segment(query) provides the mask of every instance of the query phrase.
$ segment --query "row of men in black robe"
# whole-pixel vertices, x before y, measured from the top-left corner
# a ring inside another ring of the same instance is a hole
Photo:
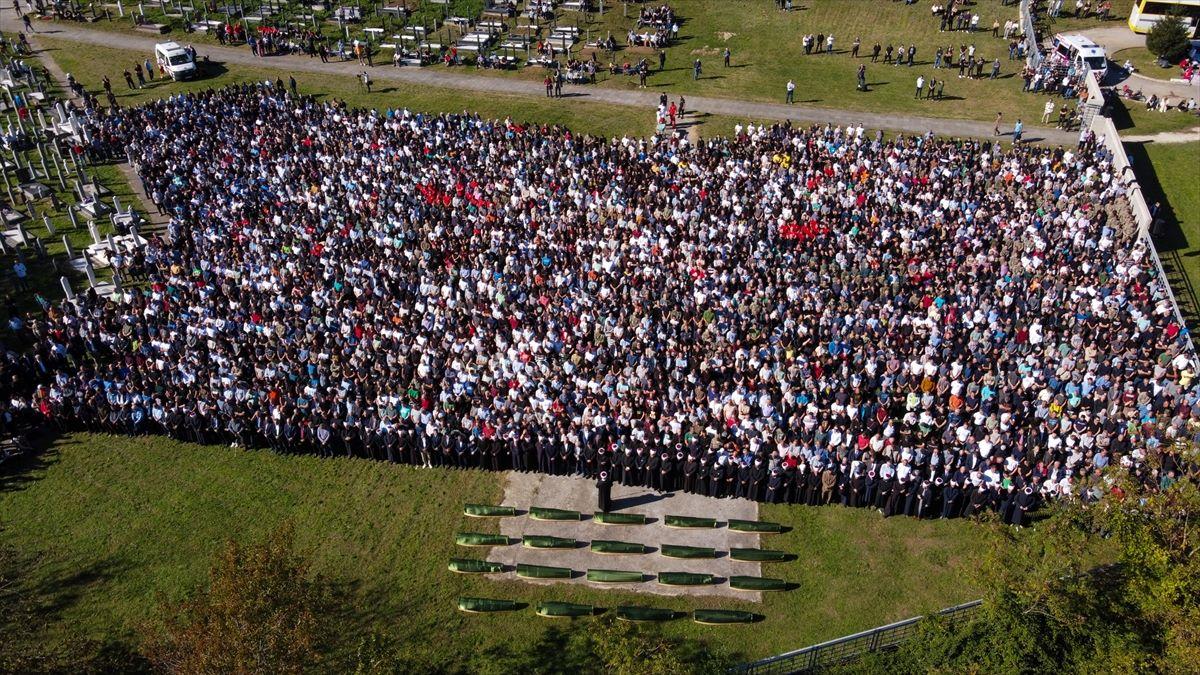
[[[749,464],[734,460],[719,461],[715,452],[702,457],[680,453],[614,453],[601,451],[597,457],[594,470],[605,480],[628,486],[641,486],[664,492],[677,490],[717,498],[741,498],[759,502],[797,504],[812,506],[833,505],[855,508],[876,508],[886,517],[907,516],[923,519],[972,517],[990,510],[997,511],[1004,522],[1019,526],[1028,525],[1030,513],[1038,506],[1040,495],[1033,482],[1017,475],[1001,484],[985,481],[979,472],[969,472],[961,466],[947,476],[944,471],[913,472],[900,477],[893,469],[885,469],[882,461],[862,464],[857,471],[850,471],[848,466],[833,464],[820,470],[812,469],[802,470],[758,455]],[[592,465],[585,465],[580,472],[591,478]]]
[[[277,453],[311,453],[326,457],[358,457],[422,466],[466,469],[534,471],[554,475],[580,475],[593,480],[603,470],[611,482],[663,491],[681,491],[718,498],[741,498],[759,502],[875,508],[887,516],[905,515],[918,518],[968,518],[986,510],[997,510],[1006,522],[1022,526],[1039,501],[1039,491],[1018,473],[1004,485],[970,479],[969,467],[931,470],[927,466],[903,478],[883,469],[881,460],[870,464],[864,457],[854,472],[847,465],[831,463],[820,471],[800,468],[760,454],[748,462],[695,447],[678,445],[670,451],[653,452],[646,446],[616,450],[597,443],[570,444],[552,436],[509,439],[471,437],[460,433],[423,434],[410,427],[376,428],[297,424],[284,420],[232,418],[222,427],[213,411],[198,411],[185,417],[172,410],[158,421],[148,414],[131,424],[126,408],[109,408],[103,398],[94,401],[100,409],[64,411],[67,425],[114,433],[155,433],[154,426],[176,439],[201,443],[226,442],[243,447],[268,447]]]

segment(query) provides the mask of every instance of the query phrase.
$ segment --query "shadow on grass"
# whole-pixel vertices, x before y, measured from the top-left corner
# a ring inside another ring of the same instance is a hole
[[[78,603],[83,596],[94,586],[102,585],[125,574],[130,568],[128,562],[116,556],[108,556],[63,575],[53,576],[39,582],[33,587],[33,591],[40,599],[40,610],[46,617],[53,619]]]
[[[58,442],[60,437],[56,434],[43,433],[28,438],[30,449],[22,455],[10,458],[0,463],[0,492],[13,492],[23,490],[30,484],[39,480],[46,470],[57,462],[59,457]],[[63,441],[68,444],[75,441]]]
[[[1157,203],[1158,208],[1157,217],[1151,227],[1151,233],[1156,249],[1159,253],[1164,272],[1174,294],[1184,319],[1190,325],[1195,325],[1200,316],[1200,301],[1185,269],[1181,256],[1192,257],[1200,255],[1197,251],[1180,254],[1191,247],[1186,235],[1181,228],[1179,216],[1162,186],[1155,167],[1147,150],[1151,142],[1127,142],[1123,146],[1128,156],[1148,207],[1153,211]]]
[[[125,565],[109,557],[63,576],[46,574],[35,580],[29,572],[42,570],[44,563],[42,554],[0,546],[0,594],[5,610],[0,616],[0,634],[6,642],[1,648],[7,657],[17,658],[6,663],[5,672],[108,672],[135,673],[150,672],[148,663],[127,640],[111,635],[97,641],[71,633],[59,635],[52,627],[61,620],[60,613],[76,603],[90,586],[104,582],[125,572]],[[35,663],[36,670],[28,669]]]
[[[1109,115],[1118,131],[1121,131],[1133,128],[1135,124],[1130,114],[1126,102],[1117,98],[1113,98],[1106,102],[1108,107]],[[1146,159],[1147,167],[1150,162]],[[1127,151],[1130,144],[1126,144]]]
[[[1160,205],[1158,216],[1160,226],[1151,231],[1155,236],[1155,244],[1159,252],[1189,248],[1189,243],[1179,224],[1179,219],[1163,188],[1147,150],[1151,142],[1126,142],[1124,147],[1142,190],[1147,206],[1152,207],[1156,202]],[[1117,112],[1115,109],[1113,118],[1120,128]],[[1124,110],[1124,116],[1128,119],[1128,113]]]

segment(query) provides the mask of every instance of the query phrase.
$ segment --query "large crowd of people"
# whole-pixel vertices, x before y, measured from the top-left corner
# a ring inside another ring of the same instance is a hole
[[[171,218],[168,231],[116,265],[126,280],[145,280],[108,300],[88,294],[11,322],[2,361],[6,418],[124,434],[160,433],[197,442],[433,465],[595,474],[604,467],[619,481],[726,497],[881,508],[887,515],[958,516],[993,508],[1018,525],[1042,499],[1094,499],[1105,467],[1118,465],[1157,485],[1143,458],[1200,435],[1195,355],[1145,247],[1123,214],[1125,188],[1102,147],[1002,147],[996,142],[872,134],[859,127],[747,126],[734,137],[690,141],[683,135],[606,139],[473,116],[363,110],[297,97],[277,85],[244,85],[168,98],[106,115],[89,110],[93,154],[133,158],[146,191]]]

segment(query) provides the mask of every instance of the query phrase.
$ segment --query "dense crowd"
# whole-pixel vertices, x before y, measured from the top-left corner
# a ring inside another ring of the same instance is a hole
[[[1124,188],[1103,149],[1033,147],[922,136],[889,138],[853,127],[747,126],[734,137],[689,142],[685,136],[605,139],[472,116],[357,110],[294,96],[268,84],[188,94],[91,118],[92,153],[133,158],[148,194],[172,217],[167,235],[117,263],[124,276],[147,281],[110,301],[87,296],[12,322],[2,365],[10,415],[114,433],[163,433],[191,441],[436,465],[593,474],[607,466],[620,481],[727,497],[879,507],[889,514],[955,516],[993,507],[1018,524],[1041,499],[1095,497],[1103,467],[1117,464],[1158,485],[1142,459],[1200,434],[1195,358],[1142,241],[1122,218]]]

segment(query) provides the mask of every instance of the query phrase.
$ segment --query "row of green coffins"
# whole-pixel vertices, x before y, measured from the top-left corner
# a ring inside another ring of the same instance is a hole
[[[772,578],[734,575],[729,578],[729,586],[735,590],[758,591],[783,591],[789,588],[787,581]],[[586,571],[587,581],[597,583],[642,583],[648,576],[639,571],[599,569],[591,568]],[[533,579],[571,579],[576,573],[570,568],[519,563],[516,567],[517,577]],[[713,574],[685,572],[659,572],[656,579],[659,584],[674,586],[714,585],[717,579]],[[502,573],[504,569],[501,563],[471,559],[451,558],[448,567],[450,571],[466,574],[489,574]]]
[[[639,622],[658,622],[679,619],[688,613],[661,608],[638,606],[620,606],[615,609],[616,617],[621,620]],[[591,616],[604,612],[592,605],[563,602],[538,602],[534,611],[540,616],[551,618],[561,618]],[[705,624],[718,624],[751,623],[759,618],[753,613],[736,610],[712,609],[697,609],[691,615],[695,622]],[[462,597],[458,598],[458,608],[462,611],[472,613],[483,613],[513,611],[521,609],[525,604],[516,601],[496,599]]]
[[[752,548],[731,548],[728,555],[732,560],[747,562],[781,562],[789,560],[791,556],[787,552],[776,550]],[[590,552],[602,554],[646,554],[650,549],[645,544],[612,540],[592,540],[590,544]],[[717,557],[717,549],[704,547],[664,544],[659,551],[666,557],[685,559],[711,559]],[[521,539],[522,545],[528,548],[551,549],[572,549],[578,547],[579,542],[572,538],[536,535],[526,535]],[[507,546],[510,542],[509,538],[503,535],[465,532],[456,534],[456,544],[464,546]]]
[[[767,534],[784,532],[781,524],[772,522],[730,519],[726,524],[730,530],[752,533]],[[580,521],[585,515],[578,511],[539,507],[531,507],[529,513],[533,519],[551,521]],[[668,515],[663,519],[666,526],[676,528],[717,528],[722,524],[714,518]],[[516,507],[495,505],[467,504],[464,508],[464,514],[473,517],[512,517],[517,515]],[[632,513],[613,513],[597,512],[591,517],[594,521],[603,524],[626,525],[645,525],[648,519],[645,515]]]

